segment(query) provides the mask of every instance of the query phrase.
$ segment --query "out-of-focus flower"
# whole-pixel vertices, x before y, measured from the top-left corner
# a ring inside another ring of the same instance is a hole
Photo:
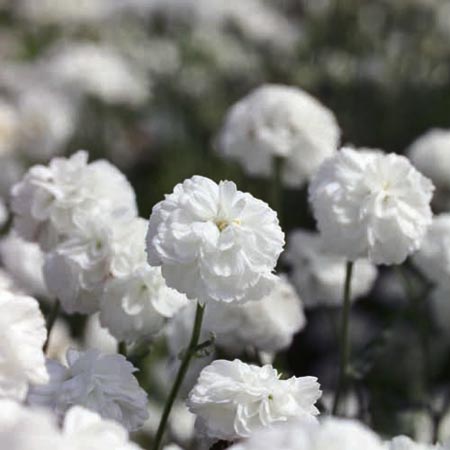
[[[450,130],[438,129],[432,129],[413,142],[407,151],[408,155],[415,167],[426,176],[431,179],[436,187],[436,191],[434,200],[440,207],[447,208],[450,204]]]
[[[306,320],[303,313],[301,301],[291,284],[283,277],[278,277],[273,290],[259,301],[254,301],[229,305],[219,302],[211,303],[205,310],[204,318],[202,326],[202,339],[206,340],[212,332],[215,336],[215,343],[234,355],[239,355],[246,349],[270,352],[275,352],[287,348],[290,344],[295,333],[299,331],[305,326]],[[174,356],[181,351],[189,338],[195,313],[195,305],[191,304],[182,310],[169,324],[166,329],[166,333],[171,352]]]
[[[287,248],[284,258],[292,268],[291,279],[308,308],[321,305],[341,305],[345,275],[345,259],[341,256],[329,252],[319,234],[308,230],[296,229],[289,234]],[[366,259],[360,259],[355,262],[354,271],[355,276],[352,281],[351,296],[353,300],[367,294],[374,284],[377,274],[377,268]]]
[[[0,290],[0,398],[11,398],[23,400],[27,393],[29,383],[43,384],[47,382],[49,378],[45,365],[45,358],[42,350],[47,334],[44,320],[36,300],[30,297],[4,290]]]
[[[147,262],[145,247],[145,238],[149,222],[143,219],[136,219],[127,227],[126,240],[116,250],[109,272],[111,276],[106,283],[101,303],[100,316],[101,323],[119,340],[132,342],[140,338],[148,338],[159,332],[163,326],[167,318],[172,317],[187,301],[186,297],[174,290],[167,287],[159,267],[150,267]]]
[[[18,143],[22,152],[33,160],[46,160],[58,153],[63,153],[65,144],[67,143],[75,129],[76,111],[72,101],[61,95],[44,89],[30,89],[22,92],[18,99],[18,112],[20,121],[20,125]]]
[[[100,325],[99,313],[96,313],[89,316],[87,320],[84,332],[83,347],[85,350],[94,349],[101,351],[103,353],[117,353],[118,347],[118,342],[116,338],[111,335],[109,331]]]
[[[61,318],[58,318],[55,322],[53,326],[49,335],[48,344],[46,352],[46,356],[51,359],[59,360],[63,360],[69,348],[77,348],[79,344],[72,338],[68,323]]]
[[[325,450],[329,449],[338,450],[383,450],[384,447],[379,437],[372,431],[359,422],[353,420],[332,418],[325,418],[320,424],[304,422],[280,424],[272,428],[260,430],[252,435],[249,440],[231,447],[230,450],[259,450],[267,448],[273,450]]]
[[[316,378],[312,377],[292,378],[285,380],[280,379],[278,373],[272,366],[268,365],[261,367],[245,364],[239,360],[230,361],[216,360],[202,371],[196,385],[189,395],[187,404],[192,413],[197,415],[197,425],[200,430],[211,437],[232,441],[238,438],[247,437],[259,428],[279,422],[302,418],[313,422],[318,411],[314,405],[321,393]]]
[[[49,294],[44,280],[42,270],[44,262],[44,256],[37,244],[26,241],[21,238],[12,230],[7,236],[0,240],[0,256],[3,265],[8,272],[16,281],[18,285],[26,292],[31,295],[44,298],[48,298]]]
[[[137,215],[137,210],[134,191],[122,173],[107,161],[101,160],[88,164],[88,153],[80,150],[69,158],[53,158],[48,166],[37,165],[32,167],[20,182],[12,187],[12,208],[14,215],[14,226],[20,236],[30,241],[39,243],[44,250],[49,250],[64,239],[70,237],[79,220],[89,215],[99,217],[106,221],[110,218],[121,216],[128,216],[133,217]]]
[[[48,406],[60,416],[63,416],[72,405],[80,405],[97,412],[104,418],[116,420],[130,431],[138,430],[148,417],[146,392],[142,390],[133,374],[137,370],[121,355],[104,354],[92,349],[85,352],[69,350],[66,357],[68,368],[54,361],[48,359],[47,368],[50,374],[50,380],[47,385],[31,387],[28,397],[28,402],[33,405]]]
[[[279,85],[265,85],[252,92],[233,106],[227,116],[218,140],[218,148],[223,155],[239,161],[249,175],[269,176],[273,169],[273,157],[281,157],[286,159],[283,168],[283,181],[290,186],[301,186],[313,175],[323,161],[332,155],[337,149],[340,132],[333,114],[310,95],[300,89]]]
[[[446,281],[450,284],[450,214],[441,214],[433,218],[433,221],[418,252],[414,253],[413,260],[417,267],[433,282],[438,283]]]
[[[0,158],[4,155],[9,153],[14,150],[17,144],[17,136],[19,124],[19,120],[17,112],[14,107],[4,101],[0,100]]]
[[[175,444],[171,444],[169,445],[164,447],[163,450],[184,450],[181,447]]]
[[[153,266],[161,266],[162,272],[168,286],[186,294],[188,298],[203,302],[211,300],[229,302],[263,298],[273,286],[274,275],[272,273],[283,247],[284,237],[275,212],[269,208],[267,204],[246,193],[238,191],[234,183],[225,180],[217,184],[206,177],[195,176],[177,185],[172,193],[154,207],[150,218],[147,239],[148,262]]]
[[[130,441],[127,430],[117,422],[110,420],[103,419],[99,414],[79,406],[73,406],[65,416],[62,428],[62,435],[66,446],[65,448],[69,450],[88,450],[86,449],[99,450],[138,450],[142,448]]]
[[[41,450],[45,449],[60,450],[68,450],[64,446],[58,429],[54,419],[48,411],[28,408],[12,400],[0,399],[0,445],[2,449],[15,450]]]
[[[389,450],[430,450],[437,449],[442,448],[438,445],[434,446],[435,445],[429,445],[421,443],[417,443],[410,438],[406,436],[397,436],[390,441],[386,443],[386,449]]]
[[[49,75],[62,89],[66,88],[70,91],[85,93],[99,98],[109,104],[119,104],[140,105],[148,100],[150,89],[149,81],[146,76],[137,65],[128,60],[113,48],[108,46],[91,43],[84,43],[80,42],[56,48],[45,62]]]
[[[314,214],[326,246],[332,251],[342,255],[351,261],[366,257],[376,264],[399,264],[419,248],[431,222],[432,218],[430,203],[434,188],[431,182],[417,171],[404,156],[365,150],[359,151],[349,148],[343,148],[336,156],[324,162],[309,185],[309,195]]]

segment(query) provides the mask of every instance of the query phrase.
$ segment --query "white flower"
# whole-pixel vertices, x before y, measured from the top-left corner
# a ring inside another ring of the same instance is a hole
[[[127,228],[126,239],[116,250],[111,266],[111,276],[106,283],[101,303],[100,316],[101,323],[119,340],[132,342],[140,338],[147,338],[159,332],[165,323],[167,318],[172,317],[187,301],[186,297],[174,290],[167,287],[159,267],[148,266],[145,249],[145,238],[148,225],[148,221],[141,219],[135,219]]]
[[[64,446],[58,429],[54,419],[47,411],[31,409],[24,406],[11,400],[0,399],[0,448],[11,450],[42,450],[46,449],[59,450],[68,450]]]
[[[69,327],[67,322],[62,318],[58,318],[55,322],[52,328],[49,336],[47,349],[46,352],[46,356],[49,358],[59,360],[64,359],[65,355],[69,348],[76,348],[79,346],[75,340],[71,335],[71,331]]]
[[[0,294],[0,399],[5,397],[21,400],[26,396],[29,382],[36,383],[47,383],[48,375],[45,365],[45,360],[42,348],[47,336],[44,320],[36,299],[1,289]]]
[[[111,420],[105,420],[99,414],[79,406],[73,406],[65,416],[62,429],[62,434],[67,450],[84,450],[88,449],[97,450],[138,450],[142,448],[130,441],[127,430],[118,423]]]
[[[19,237],[13,230],[7,236],[0,240],[0,254],[3,265],[8,272],[16,281],[18,285],[28,293],[35,296],[47,298],[49,295],[43,276],[42,270],[44,262],[44,256],[37,244],[26,241]]]
[[[291,284],[283,277],[277,277],[274,289],[259,301],[254,301],[229,305],[219,302],[212,302],[205,310],[202,328],[202,340],[207,340],[210,334],[214,332],[216,345],[225,349],[233,355],[239,355],[246,349],[270,352],[275,352],[286,348],[291,344],[293,336],[305,326],[306,320],[303,313],[301,301]],[[195,304],[190,304],[179,313],[167,326],[166,332],[171,353],[175,356],[182,350],[189,338],[195,313]]]
[[[419,248],[430,224],[432,216],[430,205],[433,189],[432,183],[415,169],[404,156],[393,154],[384,154],[373,151],[359,151],[349,148],[343,148],[336,156],[324,162],[310,184],[309,189],[310,202],[325,244],[332,251],[341,254],[351,261],[367,256],[374,264],[400,264],[412,253]]]
[[[296,422],[285,424],[280,424],[272,428],[260,430],[252,435],[249,440],[233,446],[229,450],[260,450],[264,449],[277,450],[359,450],[384,450],[381,440],[375,433],[357,421],[345,419],[339,419],[330,417],[325,419],[319,424],[313,424],[306,422]]]
[[[283,181],[290,186],[301,186],[310,178],[325,159],[331,156],[337,149],[340,132],[333,114],[313,97],[298,88],[279,85],[264,85],[249,94],[233,106],[227,116],[218,141],[219,150],[225,156],[238,160],[249,174],[254,175],[267,176],[271,175],[274,156],[278,156],[286,159],[283,169]]]
[[[214,300],[228,302],[253,299],[259,299],[268,293],[273,283],[272,273],[284,243],[284,235],[278,223],[276,213],[265,203],[237,190],[234,183],[225,180],[219,184],[200,176],[195,176],[177,185],[172,193],[154,207],[150,218],[147,239],[147,250],[149,263],[153,266],[161,265],[162,273],[168,286],[186,294],[188,298],[203,301]]]
[[[164,447],[163,450],[183,450],[182,448],[175,444],[171,444],[169,445]]]
[[[386,444],[386,450],[431,450],[435,449],[437,450],[441,447],[438,446],[428,445],[421,443],[414,442],[413,440],[406,436],[397,436],[387,443]]]
[[[450,205],[450,130],[438,129],[432,129],[420,137],[412,143],[407,152],[408,156],[416,168],[427,177],[430,178],[436,187],[436,196],[435,200],[444,207]]]
[[[134,191],[122,173],[108,162],[101,160],[88,164],[88,152],[80,151],[68,158],[54,158],[47,166],[37,165],[32,167],[20,182],[12,187],[12,208],[14,215],[14,225],[19,235],[28,240],[39,243],[44,250],[48,250],[71,235],[81,217],[96,215],[106,221],[110,217],[126,216],[133,217],[137,214]]]
[[[96,313],[89,316],[84,330],[83,343],[83,347],[85,350],[92,349],[96,349],[104,353],[117,353],[118,347],[118,342],[116,338],[111,335],[109,331],[100,325],[99,313]]]
[[[209,436],[219,439],[232,440],[242,437],[247,437],[258,428],[285,421],[301,418],[313,420],[318,411],[314,405],[321,393],[316,378],[312,377],[292,378],[285,380],[280,379],[278,373],[272,366],[268,365],[261,367],[245,364],[239,360],[230,361],[216,360],[202,371],[196,385],[190,393],[187,404],[191,412],[197,415],[197,426]]]
[[[450,214],[441,214],[433,218],[433,221],[418,252],[414,253],[413,260],[416,266],[432,281],[438,283],[446,280],[450,284]]]
[[[54,78],[56,82],[67,88],[76,92],[81,92],[95,96],[110,104],[119,104],[140,105],[148,100],[150,89],[149,80],[137,65],[124,57],[112,47],[90,43],[79,42],[55,48],[45,64],[49,71],[49,76]]]
[[[304,301],[306,306],[311,307],[322,305],[341,305],[345,275],[345,259],[341,256],[331,253],[325,245],[319,234],[308,230],[297,229],[289,233],[287,249],[284,255],[286,261],[292,268],[291,279]],[[355,262],[351,290],[351,296],[353,300],[366,294],[371,290],[377,275],[377,268],[366,259],[360,259]]]
[[[103,354],[96,350],[90,350],[83,352],[69,350],[67,354],[68,368],[54,361],[48,360],[47,365],[50,375],[50,381],[47,385],[31,387],[28,399],[28,403],[51,407],[60,417],[73,405],[80,405],[97,412],[104,418],[115,420],[123,425],[127,430],[133,431],[141,427],[148,416],[147,409],[147,394],[142,390],[133,374],[137,370],[121,355]]]

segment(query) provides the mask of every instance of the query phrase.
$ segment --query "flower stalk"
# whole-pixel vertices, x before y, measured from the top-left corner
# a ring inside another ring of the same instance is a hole
[[[153,445],[153,450],[160,450],[165,430],[170,413],[174,402],[187,372],[191,359],[196,353],[201,331],[201,327],[204,315],[205,305],[202,305],[198,300],[194,323],[190,343],[184,355],[180,366],[173,385],[163,411]]]
[[[333,416],[337,414],[339,410],[339,406],[342,394],[345,391],[348,379],[350,355],[351,351],[351,346],[349,332],[351,301],[350,303],[351,295],[351,283],[353,268],[353,262],[348,261],[346,265],[345,282],[344,286],[343,303],[340,336],[340,353],[339,376],[338,383],[332,411]]]
[[[54,325],[59,314],[60,308],[60,300],[56,299],[54,304],[48,315],[46,320],[47,336],[46,340],[43,347],[43,352],[46,353],[47,351],[50,339],[51,332]]]

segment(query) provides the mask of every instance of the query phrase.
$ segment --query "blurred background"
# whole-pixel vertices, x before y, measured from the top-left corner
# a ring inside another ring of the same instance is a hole
[[[229,107],[256,87],[268,82],[298,86],[313,95],[334,112],[342,131],[342,143],[402,153],[419,136],[432,127],[450,128],[450,1],[444,0],[0,0],[0,211],[4,232],[9,228],[7,206],[9,188],[32,164],[48,162],[53,156],[70,154],[79,149],[88,149],[92,159],[107,158],[127,175],[136,191],[141,216],[148,217],[152,207],[179,182],[195,174],[235,181],[239,188],[271,203],[272,180],[248,177],[237,163],[223,159],[216,150],[216,137]],[[367,417],[374,428],[386,434],[406,433],[427,439],[437,421],[445,420],[440,404],[447,404],[450,375],[450,311],[442,313],[448,328],[436,326],[427,310],[421,314],[409,309],[405,285],[396,270],[382,268],[371,292],[355,304],[352,320],[355,355],[362,354],[355,390],[348,396],[349,413]],[[334,385],[338,346],[329,320],[335,321],[337,312],[327,306],[307,309],[308,326],[296,336],[293,346],[275,361],[288,373],[318,376],[325,389]],[[307,207],[306,189],[284,189],[279,211],[285,233],[299,227],[314,229],[314,222]],[[432,351],[427,374],[427,398],[423,402],[423,365],[417,328],[425,326]],[[425,282],[410,266],[413,292],[420,294]],[[69,319],[75,335],[81,319]]]

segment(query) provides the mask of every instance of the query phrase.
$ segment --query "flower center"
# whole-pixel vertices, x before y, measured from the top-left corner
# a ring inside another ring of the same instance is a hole
[[[231,224],[238,225],[242,224],[241,223],[240,219],[233,219],[231,222],[227,220],[216,220],[215,223],[220,232],[221,232]]]

